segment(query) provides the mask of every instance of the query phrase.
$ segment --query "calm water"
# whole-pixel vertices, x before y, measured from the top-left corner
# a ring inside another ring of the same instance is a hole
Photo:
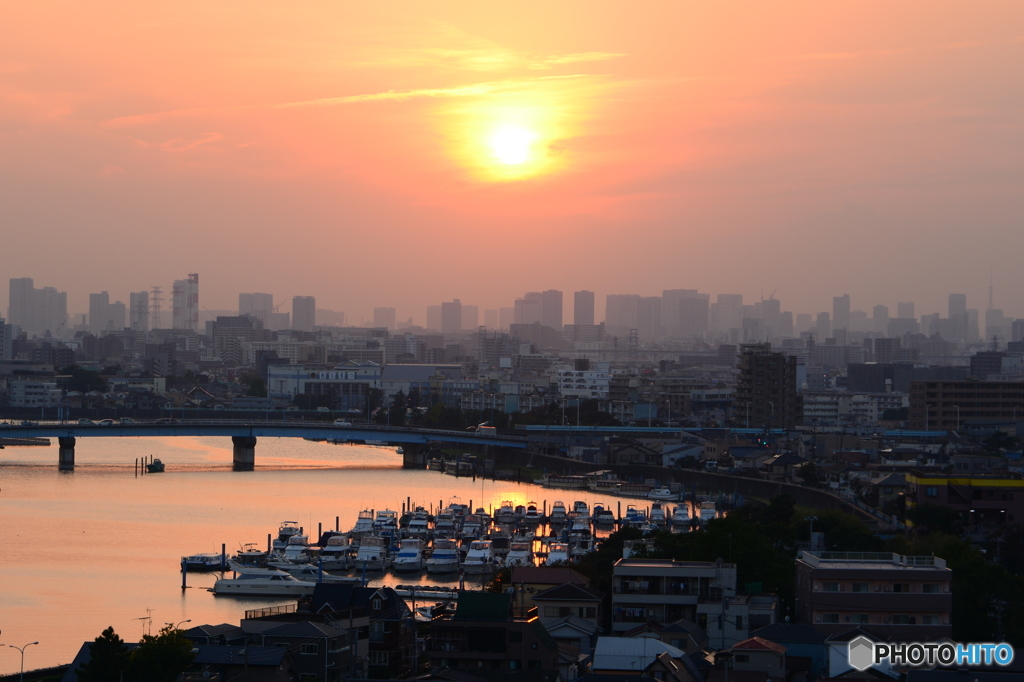
[[[217,575],[189,573],[187,590],[180,590],[179,557],[200,552],[218,552],[225,542],[229,553],[248,542],[266,546],[267,533],[275,533],[282,520],[298,521],[314,540],[318,522],[331,529],[338,515],[342,531],[351,529],[361,508],[400,510],[407,497],[426,507],[457,496],[464,503],[496,509],[504,499],[519,504],[575,500],[615,502],[615,497],[582,491],[559,491],[528,484],[451,477],[430,471],[402,470],[401,457],[389,448],[335,445],[292,439],[260,438],[256,451],[256,472],[231,472],[232,444],[229,438],[78,438],[75,472],[57,472],[57,446],[0,449],[0,511],[6,543],[0,561],[0,642],[18,645],[39,640],[26,651],[26,669],[69,662],[82,644],[111,624],[125,640],[138,640],[150,618],[153,633],[166,623],[190,619],[193,624],[238,623],[245,609],[290,602],[286,599],[256,600],[216,596],[207,591]],[[151,454],[167,463],[166,473],[134,477],[134,458]],[[21,657],[15,649],[0,648],[0,674],[18,671]],[[376,582],[396,583],[437,582],[436,576],[387,575]]]

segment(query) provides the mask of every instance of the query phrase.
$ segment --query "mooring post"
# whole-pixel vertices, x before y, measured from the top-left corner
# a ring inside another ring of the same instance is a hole
[[[254,471],[255,449],[257,441],[256,437],[232,436],[233,448],[233,471]]]
[[[187,569],[185,559],[186,558],[182,557],[181,562],[181,566],[182,582],[181,589],[183,590],[187,589]]]
[[[73,470],[75,466],[75,451],[76,437],[58,437],[59,451],[59,470]]]

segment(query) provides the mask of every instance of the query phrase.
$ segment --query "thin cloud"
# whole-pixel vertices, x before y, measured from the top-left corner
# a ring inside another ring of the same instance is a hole
[[[529,66],[533,69],[546,69],[561,65],[585,62],[602,61],[615,59],[628,56],[624,53],[600,52],[586,52],[582,53],[573,53],[553,56],[536,61]]]

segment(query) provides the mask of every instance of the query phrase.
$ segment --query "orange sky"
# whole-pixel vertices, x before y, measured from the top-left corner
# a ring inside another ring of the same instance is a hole
[[[26,276],[71,292],[71,311],[85,310],[87,292],[104,289],[125,302],[129,292],[200,272],[204,308],[234,308],[239,290],[318,296],[318,306],[346,311],[356,323],[377,305],[397,305],[399,318],[422,318],[425,305],[456,297],[484,308],[506,306],[525,291],[552,288],[653,295],[668,287],[759,296],[763,287],[796,312],[831,309],[831,296],[851,292],[854,309],[915,299],[919,314],[944,309],[947,292],[966,291],[971,307],[982,307],[992,269],[998,306],[1024,317],[1013,287],[1022,246],[1024,4],[1017,2],[732,2],[386,3],[333,2],[291,3],[9,3],[0,26],[0,278]],[[503,126],[528,133],[528,161],[508,166],[495,156],[492,135]]]

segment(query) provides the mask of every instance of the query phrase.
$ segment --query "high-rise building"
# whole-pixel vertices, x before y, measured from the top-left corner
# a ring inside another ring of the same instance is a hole
[[[651,340],[663,336],[663,313],[662,306],[663,298],[653,296],[651,297],[639,297],[637,303],[637,321],[636,326],[640,339]]]
[[[500,307],[498,311],[498,328],[505,330],[509,329],[511,325],[515,323],[515,307]]]
[[[637,327],[639,295],[631,294],[620,295],[608,294],[606,298],[606,312],[605,316],[606,326],[611,327],[628,329]]]
[[[199,294],[199,275],[195,273],[190,273],[186,279],[174,281],[172,291],[172,329],[186,329],[198,332]]]
[[[67,292],[58,292],[54,287],[34,288],[34,281],[30,278],[10,279],[10,293],[8,315],[8,324],[19,327],[28,334],[41,334],[48,331],[55,336],[68,320],[67,307]]]
[[[440,327],[442,332],[447,334],[460,332],[462,328],[462,305],[460,299],[454,299],[453,301],[441,303],[441,314]]]
[[[594,292],[586,290],[582,290],[574,293],[574,313],[573,320],[575,325],[594,325],[595,315],[595,299]]]
[[[948,318],[952,320],[961,315],[966,315],[967,309],[966,295],[953,293],[948,296]]]
[[[688,337],[704,335],[709,331],[709,294],[698,294],[697,296],[683,298],[678,301],[678,337]]]
[[[35,293],[34,282],[32,278],[11,278],[9,284],[9,299],[8,318],[11,325],[20,327],[30,333],[36,331],[33,318],[34,312],[34,297]]]
[[[149,291],[142,291],[140,292],[131,292],[129,298],[129,326],[134,331],[141,332],[148,331],[150,319]]]
[[[887,306],[883,305],[877,305],[873,307],[872,322],[873,331],[880,333],[886,333],[888,329],[889,317],[889,310]]]
[[[828,312],[820,312],[817,316],[815,331],[816,340],[820,343],[831,336],[832,332],[832,323]]]
[[[113,331],[123,331],[127,326],[127,307],[122,301],[115,301],[109,305],[108,309],[109,325],[109,329]]]
[[[488,309],[484,311],[484,326],[490,329],[498,329],[500,320],[499,314],[499,310],[495,309]]]
[[[462,304],[461,325],[461,329],[466,330],[475,330],[479,325],[479,307],[475,305]]]
[[[771,351],[771,345],[766,343],[742,346],[740,356],[740,371],[734,395],[733,412],[733,424],[750,428],[793,428],[802,420],[800,396],[797,391],[797,357]]]
[[[1011,328],[1011,341],[1016,342],[1024,341],[1024,319],[1018,319],[1013,321]]]
[[[832,329],[850,329],[850,297],[847,293],[842,296],[833,297]]]
[[[563,295],[561,291],[555,290],[548,290],[541,293],[541,323],[556,330],[561,331],[563,324]]]
[[[697,290],[681,289],[663,290],[662,297],[662,320],[665,332],[670,338],[678,338],[684,335],[681,325],[680,314],[680,302],[687,299],[692,299],[698,296]]]
[[[384,327],[391,330],[396,329],[396,309],[393,307],[374,307],[374,327]]]
[[[539,292],[528,292],[521,298],[517,298],[514,303],[514,324],[533,324],[538,322],[542,323],[543,307],[543,294]]]
[[[271,328],[271,316],[275,312],[274,307],[273,294],[267,293],[240,293],[238,308],[239,316],[248,315],[255,317],[261,321],[265,327]]]
[[[916,319],[915,310],[915,304],[912,302],[898,302],[897,309],[897,317],[905,319]]]
[[[91,332],[97,336],[100,332],[109,330],[110,314],[109,308],[110,304],[109,295],[107,291],[103,291],[89,295],[89,327]]]
[[[314,296],[294,296],[292,300],[292,325],[293,329],[301,331],[313,331],[316,325],[316,301]]]
[[[432,305],[427,307],[426,320],[426,329],[434,331],[440,331],[442,326],[442,309],[441,305]]]

